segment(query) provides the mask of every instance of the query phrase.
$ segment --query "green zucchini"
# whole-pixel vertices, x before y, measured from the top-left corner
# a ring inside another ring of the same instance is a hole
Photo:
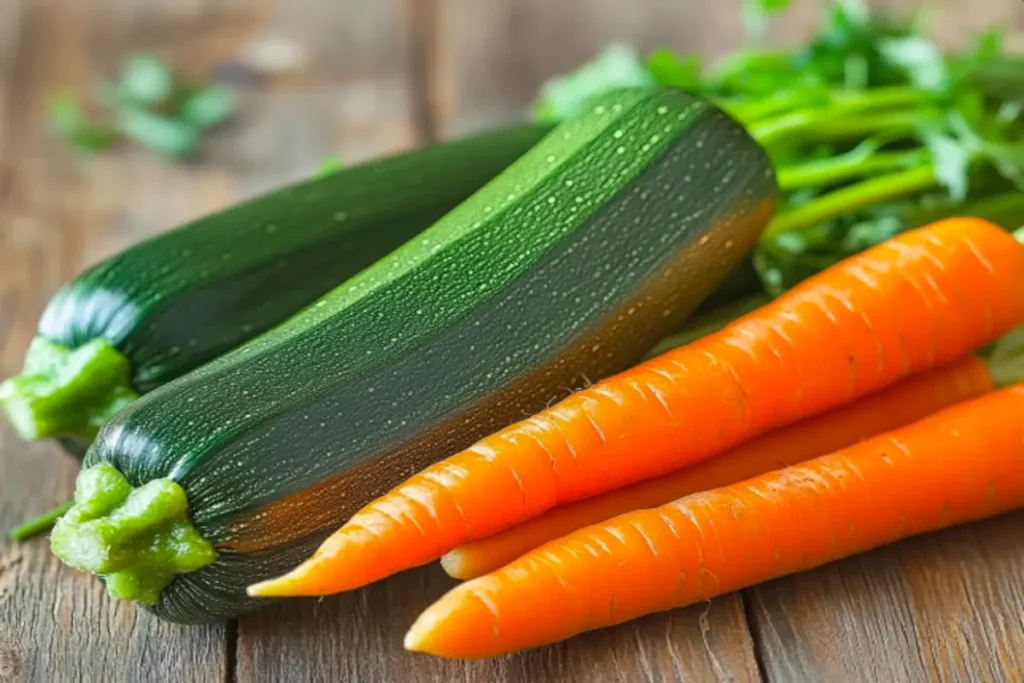
[[[100,574],[114,597],[139,600],[164,619],[199,622],[235,616],[268,602],[246,597],[245,586],[293,567],[358,508],[423,467],[538,409],[569,389],[626,368],[692,311],[753,246],[775,207],[777,188],[768,159],[741,127],[712,105],[674,90],[644,89],[613,92],[580,115],[566,121],[511,167],[427,230],[276,329],[130,405],[106,426],[87,456],[72,509],[53,530],[52,550],[71,566]]]
[[[60,289],[45,309],[21,375],[0,385],[0,400],[21,437],[31,440],[60,435],[69,451],[82,452],[102,424],[131,401],[269,329],[432,224],[533,146],[551,127],[525,126],[494,131],[378,160],[286,187],[195,221],[130,248],[97,265]]]

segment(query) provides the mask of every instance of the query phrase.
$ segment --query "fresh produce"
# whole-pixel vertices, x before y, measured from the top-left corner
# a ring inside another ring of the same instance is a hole
[[[454,658],[488,657],[561,640],[580,632],[620,623],[647,614],[698,602],[780,576],[798,572],[918,534],[1024,507],[1024,384],[953,406],[915,423],[799,465],[761,475],[731,485],[687,496],[660,507],[625,514],[546,544],[497,571],[457,586],[422,614],[405,637],[406,648]]]
[[[774,297],[812,274],[896,234],[950,216],[967,215],[985,218],[1012,230],[1024,223],[1024,57],[1005,52],[999,31],[979,35],[970,49],[944,52],[924,35],[924,21],[905,21],[888,14],[871,14],[862,0],[845,0],[830,4],[824,25],[805,45],[788,50],[750,45],[713,65],[703,64],[701,58],[660,48],[643,58],[626,45],[615,44],[576,72],[552,79],[541,88],[533,113],[538,120],[555,121],[585,105],[592,95],[622,83],[660,83],[711,98],[743,122],[774,160],[784,203],[751,258],[725,287],[735,299],[763,292]],[[779,11],[790,3],[770,0],[771,9]],[[748,277],[754,267],[760,279]],[[732,303],[715,296],[718,305]]]
[[[646,362],[577,393],[530,418],[510,426],[417,474],[358,512],[306,561],[287,575],[250,587],[250,594],[270,596],[327,594],[356,588],[408,568],[430,562],[462,544],[491,535],[559,506],[692,465],[765,432],[848,403],[915,373],[955,360],[1024,322],[1024,248],[999,227],[977,219],[950,219],[897,237],[834,266],[717,333]]]
[[[442,557],[441,564],[449,575],[459,579],[471,579],[497,569],[533,549],[576,530],[628,512],[663,505],[686,495],[726,485],[835,451],[877,434],[909,424],[948,406],[975,397],[992,389],[992,381],[985,363],[973,355],[951,364],[915,375],[889,388],[828,412],[768,433],[746,442],[727,452],[685,469],[553,509],[496,535],[459,547]]]
[[[287,187],[203,218],[139,244],[95,266],[59,290],[45,309],[21,375],[0,384],[0,401],[19,434],[28,441],[60,435],[68,449],[81,456],[101,425],[131,401],[269,329],[432,224],[537,143],[551,127],[540,125],[504,129],[379,160]]]
[[[114,597],[139,600],[168,620],[194,622],[230,617],[267,602],[246,597],[246,586],[291,568],[361,506],[418,470],[543,406],[562,391],[629,366],[694,308],[753,245],[771,215],[777,189],[765,154],[736,123],[710,104],[670,89],[618,91],[555,130],[498,177],[422,233],[275,329],[131,404],[105,427],[87,456],[72,509],[58,522],[51,537],[53,551],[72,567],[100,574]]]

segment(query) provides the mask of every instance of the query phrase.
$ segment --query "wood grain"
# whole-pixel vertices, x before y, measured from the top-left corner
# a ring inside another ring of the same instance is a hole
[[[519,116],[545,78],[572,68],[617,38],[646,49],[663,43],[716,56],[739,44],[743,33],[737,19],[741,0],[558,0],[88,0],[0,0],[0,377],[16,371],[45,302],[59,285],[89,264],[156,231],[306,175],[329,153],[350,162]],[[227,626],[187,628],[166,624],[108,598],[99,583],[61,567],[41,540],[23,545],[0,544],[0,682],[335,681],[348,683],[481,681],[602,683],[616,681],[760,681],[757,656],[769,681],[869,680],[1024,681],[1024,639],[1021,538],[1024,516],[1019,515],[924,538],[748,592],[592,633],[552,647],[486,662],[450,662],[404,653],[400,639],[416,613],[453,584],[435,567],[416,570],[350,595],[282,604]],[[129,146],[92,160],[77,159],[45,132],[46,99],[57,89],[87,97],[98,79],[113,73],[126,55],[153,50],[191,74],[210,73],[238,88],[240,114],[205,144],[198,162],[176,166]],[[0,426],[0,530],[68,497],[76,466],[49,445],[24,446]],[[999,21],[1024,26],[1024,4],[1010,0],[980,0],[969,7],[951,0],[934,0],[948,12],[935,29],[944,41],[955,42],[967,28]],[[793,42],[814,28],[822,3],[807,1],[769,32],[770,43]],[[910,6],[912,0],[877,0],[873,5]],[[756,627],[756,641],[748,630],[743,604]]]
[[[113,30],[108,3],[93,3],[92,12],[82,3],[69,4],[51,1],[5,3],[0,10],[0,242],[0,377],[16,371],[43,305],[54,289],[88,263],[166,225],[165,221],[203,210],[203,196],[183,171],[172,171],[167,178],[150,162],[127,154],[124,163],[83,164],[46,136],[45,115],[49,92],[59,88],[83,93],[99,75],[108,71],[115,46],[130,44],[129,36]],[[133,606],[110,600],[99,582],[66,570],[50,553],[44,538],[23,545],[0,542],[0,681],[136,682],[152,680],[156,671],[171,671],[177,680],[218,682],[225,679],[227,656],[223,626],[186,630],[156,620]],[[0,430],[0,530],[66,499],[72,491],[77,465],[48,443],[25,447],[4,424]],[[136,214],[126,209],[125,197],[163,199],[163,214]],[[94,49],[92,28],[104,26],[103,49]],[[177,178],[178,191],[165,193],[170,178]],[[231,198],[220,194],[211,203],[220,205]]]
[[[553,75],[570,71],[597,54],[612,41],[630,45],[642,53],[663,45],[716,58],[743,44],[742,0],[683,2],[676,0],[638,0],[626,3],[615,0],[561,0],[555,3],[544,0],[445,0],[443,51],[436,58],[442,62],[444,75],[441,81],[445,135],[452,135],[521,116],[535,96],[541,83]],[[767,40],[768,44],[792,42],[806,36],[817,25],[820,3],[796,2],[785,18],[771,25]]]
[[[727,681],[760,682],[739,598],[731,596],[692,608],[649,617],[617,627],[589,633],[554,646],[490,660],[466,662],[448,661],[403,651],[401,638],[418,613],[455,583],[435,565],[400,575],[365,589],[317,601],[305,600],[281,603],[259,617],[240,620],[237,677],[239,683],[260,683],[283,680],[300,672],[316,681],[373,683],[467,681],[501,681],[505,683],[575,683]]]
[[[1018,541],[1024,531],[1024,512],[909,540],[894,546],[746,591],[756,639],[770,681],[918,681],[1010,683],[1024,681],[1024,549]]]

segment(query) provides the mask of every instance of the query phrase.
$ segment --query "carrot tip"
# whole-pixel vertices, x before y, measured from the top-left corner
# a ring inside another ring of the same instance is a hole
[[[405,649],[409,651],[422,651],[422,634],[418,633],[415,626],[406,633],[403,643]]]
[[[287,590],[287,583],[282,580],[286,577],[278,577],[280,578],[271,579],[247,586],[246,593],[251,597],[282,597],[287,594],[281,590]]]
[[[457,549],[449,552],[441,557],[440,563],[445,572],[452,578],[463,580],[474,578],[466,564],[464,555]]]
[[[316,582],[309,582],[311,566],[309,562],[300,565],[288,573],[250,585],[246,589],[247,594],[252,597],[290,597],[315,596],[323,594]]]
[[[441,655],[432,648],[431,637],[436,631],[438,624],[438,618],[429,610],[420,615],[406,634],[403,643],[405,649],[409,651],[423,652],[431,654]]]

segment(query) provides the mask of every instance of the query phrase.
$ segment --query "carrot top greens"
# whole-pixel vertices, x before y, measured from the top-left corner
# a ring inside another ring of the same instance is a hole
[[[977,36],[971,49],[946,53],[925,36],[923,22],[870,13],[861,0],[833,2],[819,32],[803,47],[773,51],[756,46],[758,34],[773,13],[786,9],[788,0],[747,0],[752,45],[709,67],[699,57],[657,48],[643,59],[627,45],[615,44],[576,72],[544,83],[532,113],[538,120],[557,120],[579,109],[592,95],[623,84],[647,83],[675,87],[712,99],[743,123],[770,154],[785,196],[783,206],[752,257],[760,282],[752,279],[738,295],[765,293],[772,297],[838,261],[901,232],[954,214],[983,217],[1012,230],[1024,224],[1024,126],[1020,114],[1024,101],[1024,57],[1007,56],[999,30]]]

